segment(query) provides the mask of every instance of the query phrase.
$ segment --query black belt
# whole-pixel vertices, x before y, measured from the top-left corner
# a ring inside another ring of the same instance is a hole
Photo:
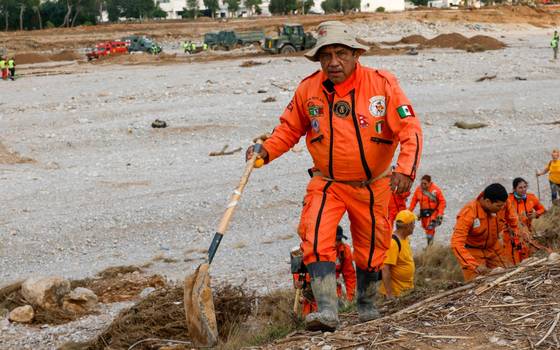
[[[478,246],[474,246],[467,244],[465,244],[464,247],[470,249],[485,249],[482,247]]]

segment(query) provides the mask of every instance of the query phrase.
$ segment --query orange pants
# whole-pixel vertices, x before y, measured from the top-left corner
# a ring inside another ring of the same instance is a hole
[[[497,267],[507,267],[511,265],[510,262],[503,257],[503,252],[498,241],[495,246],[491,248],[484,249],[470,248],[466,248],[469,252],[476,260],[478,264],[485,264],[489,269],[493,269]],[[469,281],[473,279],[478,276],[478,273],[470,269],[463,267],[463,273],[465,281]]]
[[[309,313],[316,312],[317,310],[317,305],[315,301],[311,301],[305,298],[303,298],[302,307],[302,316],[304,317],[308,315]]]
[[[387,216],[390,195],[389,178],[383,178],[365,187],[354,187],[347,184],[327,181],[320,177],[313,177],[308,185],[298,231],[302,241],[301,245],[304,255],[304,264],[308,264],[319,261],[335,262],[337,257],[336,246],[336,228],[346,211],[349,217],[354,251],[353,255],[356,266],[363,270],[378,270],[382,265],[391,240],[391,232]]]

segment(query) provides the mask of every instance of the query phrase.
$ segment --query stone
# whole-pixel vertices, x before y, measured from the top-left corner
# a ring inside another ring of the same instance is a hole
[[[33,307],[29,305],[24,305],[26,306],[21,306],[14,309],[10,312],[9,316],[9,320],[13,322],[22,323],[29,323],[33,320],[34,316],[34,312]]]
[[[64,298],[63,305],[63,309],[70,312],[79,314],[86,313],[96,307],[98,302],[98,298],[94,292],[86,288],[81,287],[77,287]]]
[[[326,345],[322,346],[321,350],[331,350],[334,348],[330,345]]]
[[[560,254],[555,252],[551,252],[553,253],[550,253],[548,257],[548,261],[552,262],[556,262],[556,261],[560,260]]]
[[[49,277],[32,277],[23,282],[21,290],[22,294],[26,301],[33,305],[36,305],[48,309],[56,308],[62,305],[63,298],[69,293],[71,289],[69,281],[59,276],[53,276]]]

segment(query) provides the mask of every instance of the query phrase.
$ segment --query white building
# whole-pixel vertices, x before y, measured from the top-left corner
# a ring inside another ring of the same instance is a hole
[[[361,0],[361,12],[376,12],[377,9],[381,7],[384,8],[385,12],[389,12],[404,11],[405,9],[405,0]]]

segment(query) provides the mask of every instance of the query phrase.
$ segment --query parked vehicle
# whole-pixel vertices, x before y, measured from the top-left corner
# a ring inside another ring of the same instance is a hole
[[[89,62],[94,59],[99,59],[100,57],[112,55],[124,54],[128,53],[127,44],[123,41],[112,41],[108,42],[98,43],[95,47],[85,54]]]
[[[263,31],[238,32],[234,31],[222,31],[216,32],[206,33],[204,37],[204,43],[208,45],[209,48],[214,49],[219,49],[230,50],[236,48],[253,44],[261,46],[264,40],[265,36]]]
[[[146,52],[154,54],[158,54],[162,52],[162,48],[154,41],[150,37],[136,35],[132,35],[121,39],[127,43],[129,52]]]
[[[266,37],[263,49],[268,52],[274,54],[282,53],[283,54],[287,54],[312,48],[316,44],[316,40],[311,33],[305,33],[302,24],[284,24],[277,29],[277,36],[271,37]]]

